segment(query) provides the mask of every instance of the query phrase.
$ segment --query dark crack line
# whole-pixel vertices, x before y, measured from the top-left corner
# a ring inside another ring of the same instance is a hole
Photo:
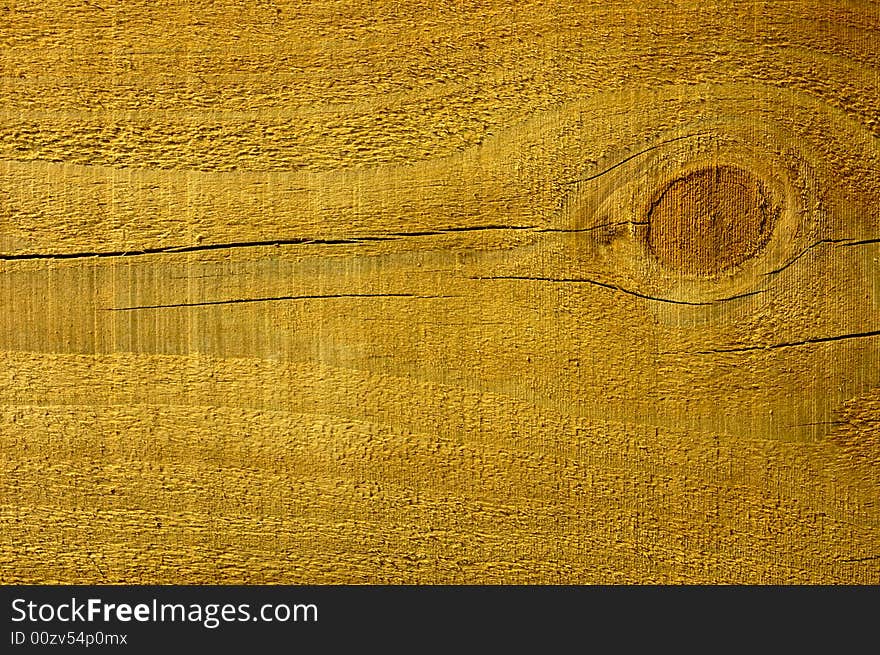
[[[394,236],[403,237],[440,235],[450,233],[485,231],[496,231],[511,230],[516,231],[535,230],[538,226],[531,225],[525,226],[492,224],[481,226],[468,226],[450,227],[439,229],[434,231],[418,232],[410,232],[390,233]]]
[[[852,246],[859,246],[863,245],[880,243],[880,238],[870,238],[872,239],[855,240],[851,240],[839,243],[838,245],[845,247]]]
[[[794,347],[805,345],[826,343],[853,339],[872,338],[880,336],[880,330],[876,330],[866,332],[837,335],[826,337],[815,337],[797,341],[769,344],[715,349],[700,351],[688,351],[674,354],[686,354],[690,352],[694,354],[705,354],[736,353]]]
[[[647,221],[622,221],[615,222],[581,228],[536,228],[535,231],[542,233],[586,233],[603,229],[626,226],[628,225],[635,226],[649,225]]]
[[[514,230],[520,231],[533,230],[538,226],[484,225],[486,226],[454,227],[431,231],[405,232],[388,233],[388,235],[356,237],[347,239],[318,239],[304,238],[277,240],[230,242],[224,243],[139,249],[124,251],[100,251],[65,253],[40,253],[0,254],[0,261],[57,260],[64,260],[94,258],[112,258],[133,257],[160,254],[180,254],[221,250],[296,245],[347,245],[391,241],[406,238],[411,238],[468,232]]]
[[[777,275],[791,266],[815,248],[822,245],[829,244],[835,244],[854,245],[849,240],[843,239],[822,239],[807,247],[795,256],[790,259],[778,268],[762,274],[768,276]]]
[[[874,556],[869,556],[857,558],[849,558],[837,560],[843,563],[856,563],[861,562],[872,561],[880,559],[880,555],[872,555]]]
[[[811,427],[825,425],[840,425],[847,424],[847,421],[839,420],[832,420],[828,421],[819,421],[806,423],[796,424],[790,424],[787,426],[793,428],[800,427]]]
[[[687,301],[653,296],[645,294],[612,284],[585,278],[559,278],[528,276],[474,276],[469,279],[478,280],[506,280],[539,281],[557,283],[586,284],[622,293],[647,300],[679,305],[694,306],[710,306],[725,302],[765,293],[764,289],[743,293],[728,297],[720,298],[709,301]]]
[[[353,293],[349,294],[325,294],[248,298],[184,303],[162,304],[104,308],[105,311],[131,311],[155,309],[178,308],[223,305],[270,302],[303,300],[320,299],[374,298],[398,298],[431,299],[452,298],[456,296],[444,295],[423,295],[407,293],[370,293],[358,294]]]
[[[327,245],[354,244],[369,241],[380,241],[388,239],[381,237],[361,237],[363,238],[328,240],[300,238],[302,239],[238,242],[184,246],[173,246],[121,251],[100,251],[65,253],[39,253],[5,254],[0,255],[0,261],[47,260],[61,260],[95,258],[112,258],[133,257],[158,254],[176,254],[211,251],[216,250],[293,245],[308,245],[312,244]]]
[[[612,171],[637,158],[671,143],[682,140],[696,138],[702,136],[706,136],[710,133],[699,133],[676,137],[648,147],[629,156],[606,168],[599,172],[583,178],[562,182],[563,185],[570,185],[592,181]]]
[[[844,239],[823,239],[818,241],[807,247],[775,270],[769,271],[763,274],[768,276],[775,275],[787,269],[815,248],[822,245],[829,244],[841,247],[849,247],[880,243],[880,239],[875,238],[862,240]]]

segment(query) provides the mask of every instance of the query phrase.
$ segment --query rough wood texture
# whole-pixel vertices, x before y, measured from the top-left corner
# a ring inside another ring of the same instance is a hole
[[[6,2],[0,17],[0,582],[880,582],[880,5],[867,1],[499,2],[95,2]]]

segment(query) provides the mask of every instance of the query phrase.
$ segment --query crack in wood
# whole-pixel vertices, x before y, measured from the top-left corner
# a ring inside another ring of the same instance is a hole
[[[880,238],[873,238],[856,240],[848,238],[832,239],[829,238],[820,240],[803,249],[802,251],[778,268],[763,274],[767,276],[777,275],[791,266],[812,250],[819,246],[829,244],[840,247],[850,247],[867,245],[880,243]]]
[[[696,306],[710,306],[725,302],[736,300],[764,293],[766,289],[761,289],[707,301],[689,301],[660,297],[642,293],[617,285],[586,278],[561,278],[530,276],[473,276],[469,279],[478,280],[510,280],[535,281],[557,283],[586,284],[622,293],[647,300],[679,305]]]
[[[706,354],[737,353],[795,347],[806,345],[817,344],[856,339],[872,338],[880,336],[880,330],[873,330],[864,332],[843,334],[824,337],[812,337],[797,341],[785,342],[770,344],[764,344],[748,346],[743,346],[696,351],[686,351],[674,354],[683,354],[687,353],[698,354]]]
[[[538,226],[492,225],[470,226],[451,227],[430,231],[402,232],[394,232],[382,235],[332,239],[299,238],[233,242],[184,246],[173,246],[127,250],[62,253],[38,253],[0,254],[0,261],[57,260],[86,259],[91,258],[112,258],[135,257],[159,254],[180,254],[220,250],[297,245],[346,245],[390,241],[400,239],[468,232],[509,230],[518,231],[535,230]]]
[[[633,160],[652,151],[656,150],[668,144],[687,139],[691,139],[703,136],[709,136],[711,133],[697,133],[687,135],[679,136],[645,148],[621,160],[597,173],[581,178],[562,182],[562,185],[572,185],[595,180]]]
[[[375,298],[401,298],[430,299],[453,298],[457,296],[449,295],[423,295],[407,293],[366,293],[360,294],[349,293],[345,294],[323,294],[232,299],[211,301],[203,301],[187,303],[177,303],[104,308],[104,311],[130,311],[175,308],[224,305],[267,302],[321,299]]]

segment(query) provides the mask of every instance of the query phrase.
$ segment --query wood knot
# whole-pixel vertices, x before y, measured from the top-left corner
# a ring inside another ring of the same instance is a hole
[[[647,222],[647,244],[652,253],[667,267],[686,274],[711,276],[737,266],[759,252],[769,240],[778,213],[760,180],[744,169],[729,165],[716,165],[690,172],[675,179],[660,190],[648,209]]]

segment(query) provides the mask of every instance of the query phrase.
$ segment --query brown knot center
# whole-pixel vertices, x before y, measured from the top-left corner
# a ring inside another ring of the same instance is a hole
[[[740,264],[757,253],[768,242],[776,216],[763,184],[752,174],[738,167],[719,165],[691,172],[674,180],[662,189],[652,204],[648,214],[647,242],[652,252],[667,267],[684,273],[698,275],[713,275]]]

